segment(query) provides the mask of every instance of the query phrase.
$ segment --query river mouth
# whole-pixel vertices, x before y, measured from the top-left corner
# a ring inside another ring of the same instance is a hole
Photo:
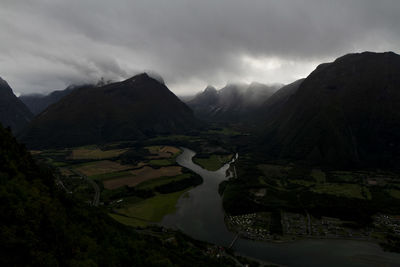
[[[240,254],[269,262],[291,266],[400,266],[400,254],[384,252],[378,244],[369,242],[350,240],[316,239],[300,240],[288,243],[275,243],[238,238],[234,245],[233,249]],[[214,172],[206,170],[195,164],[192,159],[196,153],[184,147],[183,152],[177,159],[178,164],[191,170],[203,177],[203,184],[192,189],[178,200],[176,213],[165,216],[160,224],[166,227],[177,229],[196,239],[222,246],[229,247],[235,237],[235,233],[230,232],[227,228],[224,221],[224,214],[221,197],[218,193],[218,187],[221,182],[228,179],[226,175],[229,164]]]

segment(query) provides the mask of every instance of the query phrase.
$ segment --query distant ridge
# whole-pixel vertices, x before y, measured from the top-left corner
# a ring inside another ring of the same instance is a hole
[[[282,86],[280,85],[271,85],[271,86],[258,83],[249,84],[227,84],[223,89],[218,90],[211,86],[209,86],[202,92],[186,103],[194,110],[196,116],[204,120],[218,122],[242,122],[254,116],[254,112],[276,91]]]
[[[34,115],[37,115],[43,111],[49,106],[57,102],[62,98],[68,95],[74,91],[74,90],[85,87],[93,87],[93,85],[72,85],[65,88],[67,89],[61,90],[57,90],[50,93],[46,95],[38,94],[31,94],[21,95],[19,98],[30,110]]]

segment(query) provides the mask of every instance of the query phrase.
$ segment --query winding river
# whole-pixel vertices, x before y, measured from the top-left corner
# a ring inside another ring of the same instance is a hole
[[[400,254],[385,252],[376,243],[348,240],[318,239],[303,240],[287,243],[277,243],[256,241],[239,238],[232,247],[237,253],[269,262],[291,266],[400,266]],[[228,231],[225,225],[221,198],[218,193],[218,184],[227,179],[226,174],[229,164],[214,172],[208,171],[193,163],[192,159],[196,152],[185,148],[183,152],[177,159],[178,164],[189,169],[202,176],[204,183],[194,188],[180,198],[177,205],[177,211],[173,214],[166,215],[161,222],[163,226],[180,230],[193,238],[228,247],[235,237],[234,233]]]

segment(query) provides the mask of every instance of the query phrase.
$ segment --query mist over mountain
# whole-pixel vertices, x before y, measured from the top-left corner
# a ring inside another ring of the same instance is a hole
[[[358,54],[349,54],[338,59],[331,63],[322,64],[303,81],[298,89],[279,109],[275,111],[276,115],[272,117],[267,115],[263,140],[265,144],[265,150],[271,157],[299,160],[322,164],[345,166],[361,164],[372,164],[369,166],[396,166],[400,161],[400,77],[398,73],[400,66],[400,56],[392,52],[384,53],[377,53],[365,52]],[[266,103],[270,108],[275,105]]]
[[[13,132],[17,132],[27,125],[33,117],[33,115],[25,105],[25,104],[20,101],[14,94],[11,88],[6,81],[0,78],[0,123],[6,127],[10,127]]]
[[[196,127],[198,123],[189,107],[179,100],[165,85],[143,73],[121,82],[112,83],[101,87],[88,87],[75,90],[35,118],[21,136],[22,141],[33,147],[52,146],[67,146],[142,138],[159,134],[183,133]]]
[[[186,102],[194,111],[196,116],[204,120],[220,122],[240,122],[251,117],[258,108],[277,90],[282,86],[280,85],[266,85],[258,83],[251,83],[250,85],[244,84],[229,84],[219,90],[209,85],[203,92],[199,93],[192,99]]]
[[[65,96],[69,95],[74,90],[85,86],[80,86],[72,85],[65,88],[67,89],[61,90],[57,90],[50,93],[46,95],[42,94],[33,94],[21,95],[19,98],[30,110],[34,115],[37,115],[47,108],[49,106],[57,102],[62,98]]]

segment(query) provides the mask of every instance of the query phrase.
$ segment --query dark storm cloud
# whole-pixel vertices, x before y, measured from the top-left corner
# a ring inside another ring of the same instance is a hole
[[[101,1],[97,0],[77,1],[40,0],[36,1],[16,1],[2,0],[0,4],[0,75],[9,81],[16,91],[23,92],[45,91],[61,88],[71,83],[94,81],[102,77],[116,80],[126,78],[142,70],[153,70],[161,75],[172,90],[179,93],[199,90],[207,84],[223,85],[226,81],[249,82],[256,80],[262,82],[287,82],[306,75],[319,63],[339,56],[346,53],[366,50],[379,51],[391,50],[396,52],[400,44],[400,21],[397,14],[400,9],[400,1],[394,0],[372,1],[366,0],[340,1],[316,0],[255,0],[245,1],[227,0],[179,1],[171,0]]]

